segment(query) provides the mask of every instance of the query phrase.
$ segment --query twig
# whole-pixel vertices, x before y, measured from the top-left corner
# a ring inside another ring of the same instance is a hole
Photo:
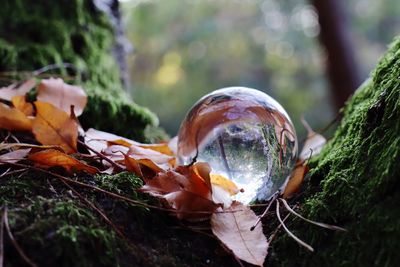
[[[104,212],[97,207],[91,202],[78,192],[71,186],[66,182],[63,180],[61,180],[62,183],[70,189],[73,193],[79,197],[79,199],[87,205],[98,213],[112,228],[116,231],[118,235],[120,235],[123,239],[128,240],[126,237],[118,228],[104,213]]]
[[[258,215],[258,218],[254,225],[250,228],[250,229],[252,232],[259,223],[263,217],[265,217],[271,206],[274,201],[276,200],[277,196],[276,194],[275,194],[270,201],[268,205],[264,211],[259,217]]]
[[[82,145],[89,150],[96,154],[97,156],[111,164],[112,166],[118,170],[122,170],[124,168],[118,164],[105,156],[89,146],[85,143],[79,140],[78,139],[78,143]]]
[[[304,217],[296,212],[288,205],[287,201],[281,198],[278,200],[282,201],[282,202],[287,210],[294,215],[302,219],[303,220],[315,225],[320,226],[320,227],[332,230],[341,231],[347,231],[347,230],[341,227],[336,226],[319,222],[313,221]]]
[[[284,223],[281,218],[279,208],[279,201],[276,201],[276,214],[278,219],[280,223],[284,229],[289,235],[291,237],[299,244],[307,249],[312,252],[315,250],[309,245],[300,239],[289,230]]]
[[[37,266],[25,253],[19,245],[15,239],[13,235],[9,226],[8,215],[7,207],[5,207],[3,213],[3,217],[5,228],[10,239],[14,247],[17,251],[18,253],[21,257],[29,266],[33,267],[37,267]]]
[[[282,229],[282,224],[279,224],[273,232],[269,238],[268,242],[270,246],[272,242],[273,241],[277,234],[280,229],[281,227]],[[289,213],[284,217],[283,222],[284,222],[290,217],[290,213]]]
[[[26,171],[28,169],[24,168],[26,169],[22,169],[10,171],[10,169],[7,170],[7,171],[0,175],[0,178],[12,175],[18,173]]]

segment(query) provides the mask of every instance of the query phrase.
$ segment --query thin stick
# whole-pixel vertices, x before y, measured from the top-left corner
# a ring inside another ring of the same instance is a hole
[[[260,222],[263,217],[265,217],[271,206],[274,201],[276,200],[277,196],[278,195],[274,195],[266,208],[263,213],[263,214],[260,215],[255,223],[250,229],[252,232],[255,228]]]
[[[291,232],[286,226],[282,220],[280,215],[279,206],[279,201],[276,201],[276,214],[278,219],[280,223],[284,229],[289,235],[292,238],[299,244],[307,249],[312,252],[315,250],[309,245],[300,239]]]
[[[1,209],[3,210],[3,213],[1,217],[0,226],[0,267],[3,267],[4,259],[4,226],[4,214],[5,210]]]
[[[327,229],[339,231],[347,231],[347,230],[341,227],[336,226],[319,222],[313,221],[304,217],[296,212],[288,205],[287,201],[281,198],[278,200],[281,200],[285,207],[289,212],[305,221],[306,221],[310,223]]]
[[[283,225],[279,224],[269,238],[268,242],[269,244],[270,246],[272,242],[276,236],[278,232],[282,226]],[[289,213],[284,217],[283,222],[284,222],[290,217],[290,213]]]
[[[8,218],[8,214],[7,207],[5,207],[3,217],[5,228],[10,239],[14,247],[17,251],[18,253],[21,257],[29,266],[33,267],[37,267],[37,263],[36,265],[25,253],[19,245],[15,239],[11,231],[9,224]]]
[[[78,143],[82,145],[89,150],[96,154],[97,156],[111,164],[112,166],[118,170],[122,170],[124,168],[118,164],[105,156],[92,148],[85,143],[79,140],[78,139]]]

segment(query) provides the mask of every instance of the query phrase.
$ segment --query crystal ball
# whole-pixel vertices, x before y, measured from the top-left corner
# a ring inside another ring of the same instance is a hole
[[[246,204],[255,201],[266,201],[283,189],[294,166],[297,155],[298,143],[294,127],[286,111],[276,100],[259,90],[242,87],[229,87],[214,91],[201,98],[188,112],[181,125],[178,136],[178,162],[182,165],[187,165],[195,162],[209,162],[213,173],[222,175],[233,181],[243,191],[235,195],[234,199]]]

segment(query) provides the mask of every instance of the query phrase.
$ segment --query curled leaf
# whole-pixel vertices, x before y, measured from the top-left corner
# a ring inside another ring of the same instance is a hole
[[[292,172],[287,184],[283,192],[283,198],[289,198],[293,196],[296,192],[298,192],[301,186],[305,176],[307,173],[309,169],[307,165],[298,160],[295,167]]]
[[[176,214],[178,218],[193,219],[201,219],[209,217],[211,213],[215,211],[221,205],[214,202],[212,198],[212,192],[209,173],[210,169],[207,163],[197,163],[192,166],[180,166],[173,170],[158,173],[154,178],[146,180],[146,184],[140,189],[143,191],[160,198],[165,199],[169,206],[177,210]]]
[[[223,210],[226,212],[218,213],[214,213],[211,218],[211,225],[213,234],[239,258],[247,262],[258,266],[262,266],[266,257],[268,248],[268,242],[263,232],[261,224],[258,224],[252,231],[250,230],[254,223],[258,218],[256,214],[248,207],[239,202],[233,202],[230,208]]]
[[[88,165],[76,159],[75,158],[57,150],[51,149],[42,151],[32,154],[27,158],[36,164],[38,166],[44,168],[48,168],[58,166],[64,168],[67,172],[84,171],[91,174],[98,173],[100,171],[96,168]]]
[[[33,122],[32,131],[38,141],[44,145],[57,145],[63,148],[66,153],[73,153],[77,151],[78,124],[73,117],[71,117],[64,111],[59,109],[51,104],[37,101],[33,104],[35,104],[37,113],[35,118]]]

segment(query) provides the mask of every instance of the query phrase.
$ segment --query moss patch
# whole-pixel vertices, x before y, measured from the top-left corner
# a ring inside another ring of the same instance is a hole
[[[315,220],[337,224],[346,228],[348,233],[334,233],[308,225],[302,222],[294,221],[290,228],[297,229],[296,234],[309,242],[316,248],[316,253],[308,253],[286,237],[281,237],[274,245],[276,256],[271,258],[271,264],[275,266],[396,266],[400,258],[398,247],[400,236],[400,210],[397,206],[400,202],[400,119],[400,39],[396,39],[373,73],[371,79],[365,82],[346,105],[342,122],[333,139],[312,163],[311,178],[307,186],[302,213]]]
[[[95,8],[92,0],[60,0],[57,4],[44,0],[33,1],[23,0],[7,0],[2,2],[0,13],[0,71],[31,71],[51,64],[72,63],[77,69],[72,71],[61,70],[61,74],[66,75],[72,74],[77,77],[74,82],[80,84],[86,89],[89,96],[89,104],[81,118],[82,124],[87,127],[93,127],[140,140],[145,140],[143,129],[148,125],[154,125],[158,123],[156,116],[146,109],[135,104],[122,89],[118,68],[114,59],[111,55],[110,50],[114,42],[114,34],[107,17]]]

